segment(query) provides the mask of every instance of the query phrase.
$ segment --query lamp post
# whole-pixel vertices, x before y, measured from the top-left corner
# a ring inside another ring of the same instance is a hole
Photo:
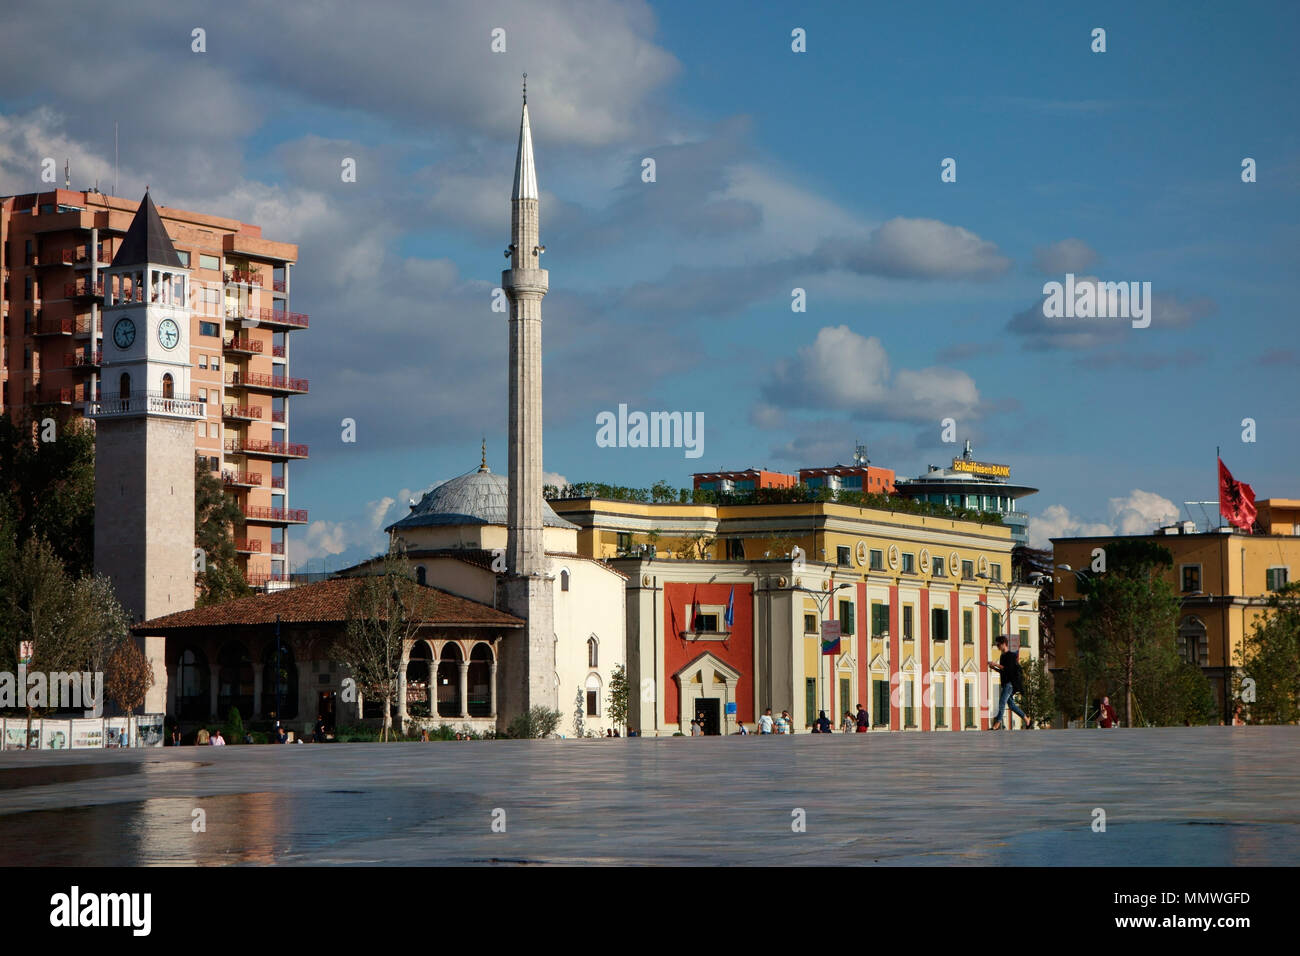
[[[826,591],[815,591],[802,587],[798,587],[791,589],[813,594],[817,599],[820,616],[824,619],[831,600],[836,592],[840,590],[853,587],[851,583],[846,582],[835,585]],[[821,705],[820,709],[825,710],[825,696],[826,692],[825,683],[818,680],[822,685],[819,697]],[[821,649],[819,636],[818,656],[819,660],[824,656]],[[828,670],[828,680],[833,679],[833,670]],[[820,665],[818,669],[820,675]]]

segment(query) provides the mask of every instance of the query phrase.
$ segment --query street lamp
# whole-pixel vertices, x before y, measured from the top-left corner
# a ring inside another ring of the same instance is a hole
[[[815,591],[809,588],[799,587],[792,588],[792,590],[813,594],[817,599],[820,616],[824,619],[830,602],[836,592],[840,590],[853,587],[851,583],[845,582],[834,586],[825,591]],[[822,686],[819,697],[822,711],[825,709],[826,682],[818,680]],[[818,658],[822,657],[819,638]],[[828,681],[833,675],[833,668],[828,674]]]

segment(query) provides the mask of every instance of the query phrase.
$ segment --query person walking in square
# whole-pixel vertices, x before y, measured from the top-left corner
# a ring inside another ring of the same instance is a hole
[[[851,711],[845,711],[843,717],[840,728],[842,733],[854,733],[856,724]]]
[[[858,703],[856,717],[856,733],[863,733],[868,732],[870,728],[870,723],[869,714],[861,704]]]
[[[990,662],[990,666],[1001,674],[1001,683],[998,709],[991,730],[1002,730],[1002,717],[1004,709],[1008,708],[1022,719],[1026,729],[1032,729],[1032,722],[1014,700],[1013,694],[1023,692],[1022,674],[1017,654],[1008,650],[1008,640],[1006,636],[998,636],[995,641],[995,645],[1000,654],[999,663]]]
[[[832,733],[832,728],[831,723],[824,710],[820,710],[818,719],[815,723],[815,732],[826,734]]]
[[[1102,700],[1098,716],[1098,726],[1103,729],[1109,729],[1113,727],[1117,724],[1117,714],[1107,695]]]
[[[772,710],[769,706],[759,720],[759,734],[770,734],[774,733],[774,720],[772,714]]]

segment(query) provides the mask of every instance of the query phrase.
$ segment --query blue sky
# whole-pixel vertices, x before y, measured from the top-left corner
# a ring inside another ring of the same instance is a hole
[[[873,462],[912,476],[960,449],[940,442],[940,419],[951,416],[982,458],[1011,464],[1013,477],[1042,489],[1024,502],[1036,535],[1145,530],[1188,500],[1215,497],[1214,447],[1259,496],[1298,497],[1292,290],[1300,248],[1294,4],[1115,3],[1062,12],[1040,3],[903,5],[735,3],[377,3],[369,11],[331,0],[300,13],[241,3],[188,9],[159,1],[109,24],[94,3],[74,4],[55,21],[38,3],[8,13],[0,67],[0,194],[37,189],[40,156],[71,157],[75,187],[112,181],[112,119],[122,122],[121,195],[134,196],[149,182],[161,203],[243,218],[301,247],[292,307],[311,314],[312,329],[295,337],[292,374],[311,378],[312,395],[294,401],[292,439],[311,443],[312,459],[292,468],[293,506],[311,509],[312,526],[291,536],[295,558],[338,565],[374,551],[410,496],[475,466],[482,434],[493,470],[505,471],[506,323],[490,306],[507,242],[521,72],[528,71],[550,289],[544,306],[546,471],[568,478],[647,486],[660,477],[687,486],[691,471],[756,466],[785,470],[849,460],[856,440],[867,442]],[[1150,329],[1099,318],[1044,324],[1042,284],[1065,274],[1151,283],[1156,304]],[[680,449],[597,448],[595,414],[618,407],[705,413],[704,457],[686,460]],[[339,181],[343,156],[358,159],[358,182]],[[357,420],[357,443],[341,442],[341,418]],[[940,161],[956,159],[957,182],[940,182]],[[1242,158],[1257,161],[1258,182],[1241,182]],[[206,28],[207,52],[191,51],[192,28]],[[807,53],[791,52],[792,29],[806,30]],[[493,28],[506,30],[506,53],[490,52]],[[1093,28],[1106,29],[1106,53],[1091,52]],[[1240,441],[1245,417],[1257,421],[1257,442]],[[643,158],[656,160],[656,183],[641,182]],[[807,312],[791,312],[794,287],[806,290]],[[95,65],[49,71],[48,57]]]

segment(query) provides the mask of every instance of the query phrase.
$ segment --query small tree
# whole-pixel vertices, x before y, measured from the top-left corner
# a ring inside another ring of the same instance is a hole
[[[624,666],[620,664],[614,668],[610,681],[607,702],[607,714],[616,727],[625,727],[629,716],[630,690]]]
[[[105,680],[105,688],[107,695],[125,714],[130,715],[143,706],[148,692],[154,684],[154,675],[149,660],[134,640],[122,640],[108,659]]]
[[[202,457],[195,457],[195,545],[203,554],[203,568],[198,573],[199,592],[196,602],[197,607],[217,604],[252,593],[238,565],[232,528],[243,527],[244,517],[235,500],[225,494],[222,482],[209,471]]]
[[[539,705],[531,708],[528,712],[521,714],[512,720],[507,730],[507,736],[517,739],[530,739],[547,737],[554,733],[562,717],[559,711]]]
[[[333,658],[347,666],[362,693],[376,697],[383,702],[382,740],[388,741],[392,725],[392,706],[397,694],[400,670],[406,645],[415,638],[428,592],[413,580],[410,567],[400,546],[393,543],[384,558],[381,573],[355,579],[348,601],[344,632],[334,646]]]
[[[575,737],[580,738],[586,736],[585,729],[585,704],[583,688],[580,685],[577,690],[575,702],[574,723]]]
[[[1029,718],[1037,725],[1042,725],[1051,721],[1056,713],[1056,702],[1053,680],[1044,660],[1040,658],[1029,660],[1021,665],[1023,683],[1022,706]]]
[[[1245,637],[1237,656],[1242,671],[1234,680],[1234,695],[1243,698],[1253,723],[1292,724],[1300,720],[1300,582],[1292,582],[1269,597],[1268,612],[1255,625],[1253,632]]]

